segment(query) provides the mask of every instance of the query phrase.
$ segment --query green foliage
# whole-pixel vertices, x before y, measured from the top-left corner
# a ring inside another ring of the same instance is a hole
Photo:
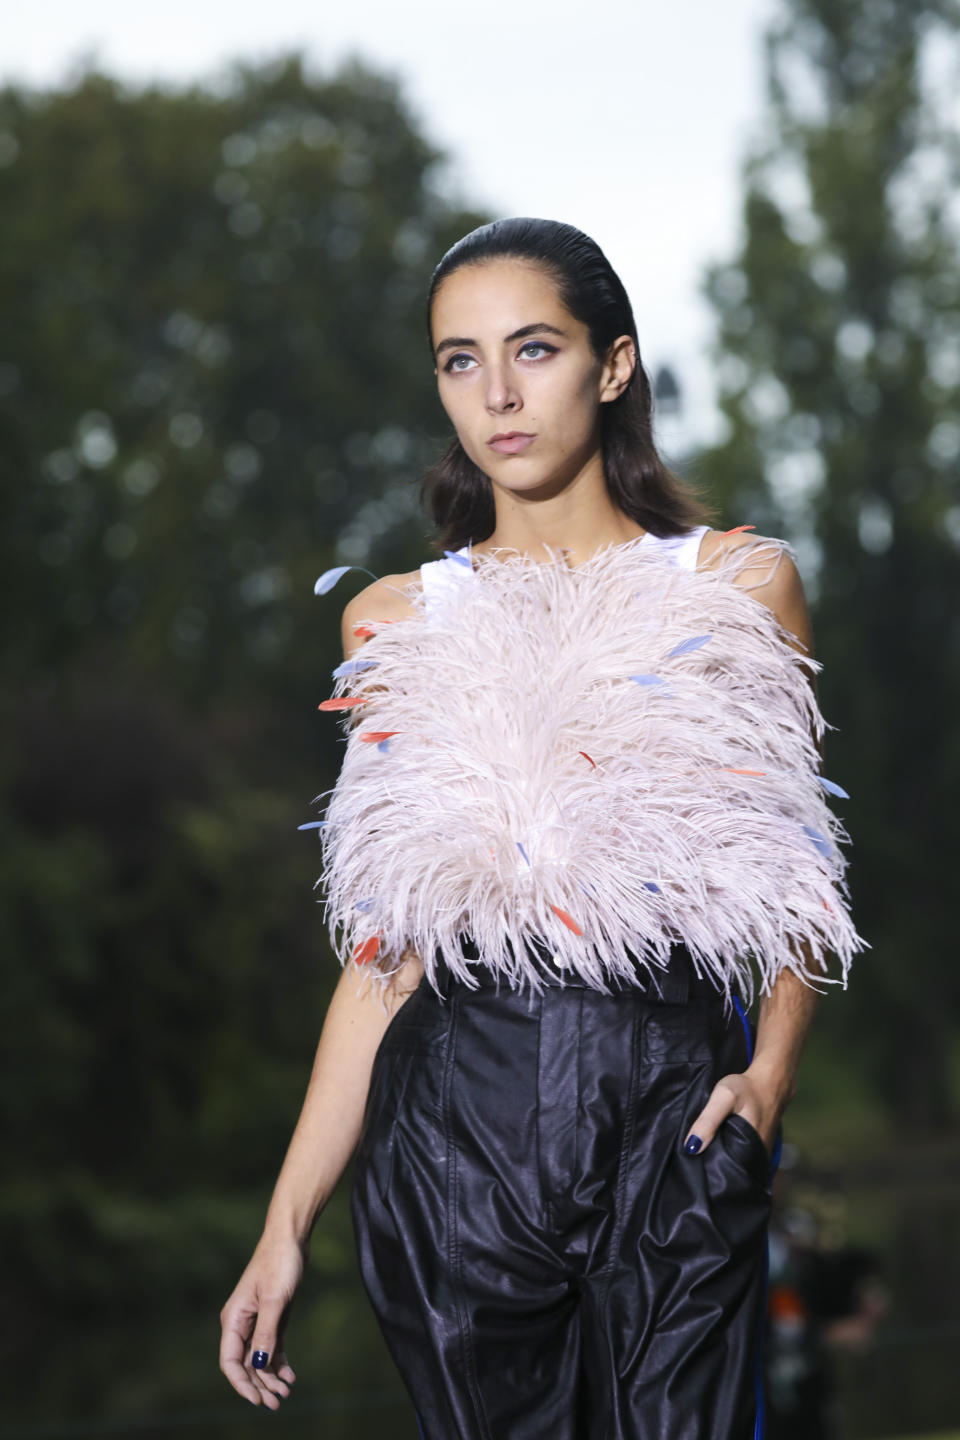
[[[24,1344],[52,1305],[75,1320],[148,1306],[155,1316],[195,1301],[213,1319],[249,1257],[296,1116],[335,972],[315,893],[317,836],[295,829],[337,774],[341,736],[316,710],[341,655],[340,609],[367,576],[349,575],[333,598],[314,598],[313,579],[332,563],[354,561],[380,573],[419,564],[426,548],[417,481],[444,438],[426,336],[424,302],[431,266],[453,240],[485,217],[459,211],[442,197],[442,155],[419,134],[396,83],[352,62],[327,78],[309,77],[297,55],[261,67],[238,64],[221,89],[131,89],[95,71],[54,92],[0,89],[0,493],[4,514],[0,553],[8,594],[2,633],[8,687],[0,719],[0,903],[5,944],[6,1041],[0,1060],[14,1170],[0,1202],[7,1322]],[[345,1226],[336,1226],[326,1268],[347,1266]]]
[[[237,66],[229,92],[129,90],[94,72],[63,93],[33,94],[11,85],[0,93],[0,131],[8,137],[0,183],[3,236],[0,293],[5,319],[0,407],[4,523],[0,555],[18,610],[5,612],[6,654],[27,678],[103,645],[125,645],[127,669],[164,673],[176,689],[204,702],[303,675],[294,658],[317,619],[310,586],[338,540],[361,562],[388,540],[391,553],[422,550],[423,523],[416,506],[415,480],[435,451],[438,420],[422,305],[435,258],[476,218],[450,210],[436,186],[441,157],[415,130],[394,83],[354,64],[326,80],[311,80],[297,57],[262,69]]]
[[[816,1022],[852,1069],[864,1070],[874,1093],[912,1127],[938,1126],[957,1118],[958,1098],[950,1072],[960,988],[949,903],[960,840],[960,743],[950,719],[960,704],[960,424],[960,228],[954,199],[960,159],[952,85],[934,79],[955,50],[960,11],[953,0],[891,0],[864,6],[849,0],[789,0],[766,41],[769,108],[763,138],[746,162],[742,247],[732,262],[711,267],[704,287],[719,319],[715,355],[728,434],[700,463],[731,521],[794,540],[813,606],[817,657],[825,666],[819,689],[826,719],[838,728],[826,738],[825,773],[848,788],[852,800],[836,802],[853,840],[851,886],[857,925],[873,948],[856,959],[847,996],[831,995]]]

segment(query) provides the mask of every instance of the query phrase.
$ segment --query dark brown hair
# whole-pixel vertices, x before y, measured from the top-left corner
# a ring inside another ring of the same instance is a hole
[[[601,406],[604,475],[612,502],[626,514],[659,538],[677,534],[716,518],[716,512],[699,498],[694,488],[668,468],[656,450],[652,429],[653,396],[650,380],[643,366],[632,307],[620,279],[595,241],[568,223],[519,216],[482,225],[459,240],[447,251],[431,275],[427,301],[427,331],[432,353],[431,321],[434,298],[442,282],[459,267],[502,256],[537,262],[552,278],[565,309],[589,329],[591,350],[601,360],[617,336],[629,333],[636,346],[637,362],[629,383],[616,399]],[[496,518],[491,481],[467,455],[455,434],[443,454],[421,479],[420,499],[436,528],[434,547],[439,551],[484,541],[493,532]]]

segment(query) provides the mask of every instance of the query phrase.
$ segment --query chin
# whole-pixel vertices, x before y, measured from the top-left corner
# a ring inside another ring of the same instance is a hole
[[[567,483],[553,475],[540,475],[521,479],[517,478],[512,483],[508,481],[501,484],[500,488],[509,493],[526,496],[538,496],[542,491],[542,498],[547,499],[551,498],[562,491]]]

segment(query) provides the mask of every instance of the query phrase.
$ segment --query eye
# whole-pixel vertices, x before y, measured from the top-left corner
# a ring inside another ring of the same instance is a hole
[[[459,373],[464,367],[457,366],[455,362],[459,360],[470,360],[473,358],[464,352],[460,352],[450,357],[443,368],[446,373]]]
[[[445,373],[462,373],[471,366],[457,364],[461,361],[473,362],[473,357],[465,352],[458,352],[450,357],[443,367]],[[556,347],[540,341],[525,342],[518,353],[522,356],[529,351],[538,351],[548,354],[556,353]],[[535,355],[531,358],[537,360],[541,359],[541,355]]]

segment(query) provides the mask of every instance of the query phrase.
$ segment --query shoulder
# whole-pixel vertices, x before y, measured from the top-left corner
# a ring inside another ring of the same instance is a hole
[[[772,610],[779,621],[800,644],[794,646],[811,656],[813,648],[812,628],[802,578],[791,556],[783,549],[771,555],[771,550],[764,548],[763,541],[772,541],[774,547],[784,542],[745,531],[730,535],[708,528],[701,540],[698,569],[716,569],[723,557],[745,547],[757,547],[757,564],[752,565],[745,555],[743,567],[737,571],[732,583],[751,592],[752,597]]]
[[[364,643],[368,637],[354,633],[363,620],[392,621],[411,617],[415,613],[413,605],[404,592],[419,578],[419,569],[409,572],[387,575],[367,586],[348,601],[343,610],[341,629],[344,653],[347,657]]]

